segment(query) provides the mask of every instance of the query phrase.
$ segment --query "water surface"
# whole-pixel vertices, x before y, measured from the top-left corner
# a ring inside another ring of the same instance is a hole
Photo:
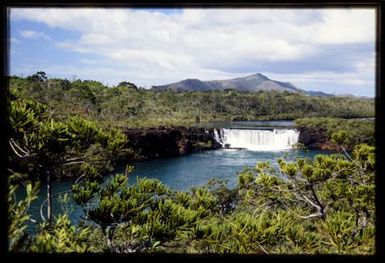
[[[211,179],[216,178],[228,181],[228,187],[232,188],[236,186],[238,174],[246,167],[255,167],[256,163],[262,161],[270,161],[273,165],[277,165],[276,158],[284,158],[288,160],[293,160],[299,157],[306,157],[310,158],[317,154],[326,152],[316,151],[307,151],[291,150],[275,152],[265,152],[251,151],[244,149],[239,150],[231,149],[221,149],[197,153],[184,156],[145,161],[133,163],[128,163],[134,165],[134,171],[129,176],[129,184],[135,184],[137,177],[145,177],[158,179],[172,190],[177,190],[188,191],[193,187],[203,186]],[[84,215],[80,207],[75,204],[71,199],[69,203],[64,205],[59,202],[57,198],[53,202],[53,209],[55,214],[60,213],[65,209],[71,212],[70,216],[71,220],[75,223],[79,222]],[[30,210],[33,219],[41,221],[40,214],[40,205],[44,201],[46,190],[43,184],[42,185],[38,199],[32,204]],[[56,197],[62,192],[70,191],[73,181],[67,180],[53,183],[52,190]],[[124,173],[125,165],[120,165],[116,170],[105,177],[105,181],[110,179],[117,173]]]
[[[226,121],[210,122],[201,124],[202,127],[209,128],[228,128],[249,129],[261,129],[282,128],[287,128],[294,127],[295,125],[294,121],[290,120],[276,120],[274,121],[262,120],[260,121]]]
[[[193,187],[204,186],[211,179],[217,178],[228,182],[228,187],[232,188],[236,187],[238,174],[248,167],[255,167],[257,162],[268,161],[277,167],[277,158],[283,158],[291,162],[300,157],[312,158],[317,154],[328,152],[311,150],[307,151],[293,149],[270,151],[253,151],[246,149],[223,149],[201,152],[183,156],[144,161],[127,164],[134,165],[134,170],[129,176],[129,184],[134,184],[138,177],[145,177],[158,179],[172,190],[188,191]],[[293,121],[239,121],[235,122],[222,122],[223,128],[237,129],[241,129],[239,138],[235,138],[235,141],[240,140],[250,133],[263,133],[267,131],[257,131],[263,127],[273,128],[280,127],[284,129],[289,129],[294,125]],[[54,214],[62,213],[62,211],[70,211],[70,218],[75,223],[79,222],[84,215],[81,208],[71,200],[67,203],[63,205],[56,198],[53,202],[53,208]],[[35,220],[41,221],[40,214],[40,206],[45,199],[46,190],[44,185],[42,184],[38,200],[31,205],[30,212]],[[61,193],[70,191],[73,180],[53,182],[52,190],[56,197]],[[251,145],[258,144],[271,146],[268,142],[272,141],[276,144],[282,144],[281,140],[262,140],[257,136],[255,140],[246,141]],[[105,176],[105,181],[110,180],[116,173],[124,173],[127,163],[118,167],[111,173]],[[281,132],[273,136],[281,136]],[[242,129],[251,129],[249,132]],[[285,137],[290,138],[290,134]],[[221,126],[215,126],[217,129]]]

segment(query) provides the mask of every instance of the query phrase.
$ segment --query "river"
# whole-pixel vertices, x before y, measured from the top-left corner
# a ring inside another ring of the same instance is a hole
[[[306,151],[283,147],[276,147],[282,144],[294,143],[293,130],[293,121],[257,121],[255,122],[236,122],[215,124],[224,141],[231,142],[229,150],[225,148],[190,154],[191,155],[130,163],[135,166],[134,170],[129,176],[129,184],[135,183],[137,177],[146,177],[158,179],[165,184],[172,190],[177,190],[188,191],[193,187],[205,185],[210,179],[217,178],[227,181],[230,188],[235,187],[237,182],[237,174],[242,171],[245,167],[254,167],[258,161],[269,161],[276,166],[278,158],[284,158],[288,160],[294,160],[300,157],[306,157],[311,158],[318,154],[327,152],[321,151]],[[59,213],[66,209],[71,212],[70,217],[74,223],[79,222],[83,213],[81,209],[71,201],[63,206],[56,198],[53,203],[54,213]],[[37,201],[31,206],[30,211],[34,219],[41,220],[40,215],[40,205],[45,197],[45,188],[41,186],[41,191]],[[52,184],[53,193],[58,193],[69,190],[73,181],[59,181]],[[117,173],[123,173],[126,165],[121,165],[104,178],[108,180]],[[255,144],[264,144],[262,148],[255,147]],[[231,149],[233,145],[235,149]],[[239,145],[244,147],[237,147]]]

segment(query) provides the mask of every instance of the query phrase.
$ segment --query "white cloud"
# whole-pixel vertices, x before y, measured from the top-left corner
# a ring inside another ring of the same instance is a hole
[[[39,38],[50,39],[48,38],[50,37],[45,34],[44,33],[31,30],[24,30],[19,32],[20,36],[27,39],[35,39]]]
[[[167,15],[156,12],[148,12],[143,10],[103,9],[12,9],[11,18],[16,19],[26,19],[44,23],[51,27],[58,27],[82,32],[82,36],[75,44],[89,48],[105,45],[124,47],[128,49],[137,48],[161,48],[172,47],[173,51],[194,52],[200,53],[201,50],[214,51],[223,50],[229,52],[240,51],[247,52],[254,57],[270,60],[296,59],[308,55],[313,45],[318,43],[329,44],[359,43],[373,41],[374,37],[374,10],[359,9],[355,10],[347,9],[300,10],[292,9],[285,10],[273,9],[186,9],[180,14]],[[310,18],[317,15],[318,19]]]
[[[309,27],[314,29],[315,34],[311,38],[315,43],[338,44],[368,42],[372,42],[375,38],[375,9],[352,9],[344,10],[338,9],[340,10],[325,10],[323,15],[324,21],[321,23]]]
[[[374,80],[374,68],[372,68],[369,73],[360,71],[354,72],[339,73],[328,71],[321,71],[303,72],[300,74],[278,74],[271,72],[267,72],[265,73],[269,78],[277,80],[284,80],[295,84],[296,86],[305,90],[314,90],[312,91],[322,90],[329,93],[333,93],[337,95],[350,93],[360,95],[368,95],[373,96],[375,95]],[[347,91],[346,87],[351,87]]]
[[[141,85],[145,83],[161,84],[186,78],[214,79],[227,78],[245,75],[231,71],[236,66],[245,68],[255,64],[255,71],[258,71],[258,65],[265,63],[278,63],[284,61],[310,60],[323,52],[326,45],[337,45],[374,43],[375,35],[375,9],[228,9],[185,9],[180,13],[165,14],[160,12],[152,12],[141,9],[99,9],[75,8],[69,9],[55,8],[13,8],[11,12],[11,20],[28,20],[43,23],[50,27],[78,31],[82,36],[77,39],[69,39],[57,43],[58,47],[78,52],[97,55],[110,62],[109,70],[100,70],[104,77],[129,79]],[[300,85],[314,78],[314,82],[331,81],[353,85],[366,83],[374,68],[373,60],[366,59],[363,54],[354,54],[348,62],[355,66],[356,72],[347,72],[343,75],[331,72],[306,73],[306,79],[287,74],[278,80],[294,79],[293,83]],[[45,33],[32,31],[24,31],[19,34],[27,38],[42,37]],[[327,80],[321,80],[326,76]]]

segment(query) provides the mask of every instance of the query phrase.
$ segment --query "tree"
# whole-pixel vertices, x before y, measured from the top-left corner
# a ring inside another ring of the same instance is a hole
[[[322,227],[328,227],[328,231],[336,231],[336,225],[327,220],[335,216],[337,212],[343,211],[355,218],[355,231],[351,233],[354,237],[361,238],[366,230],[374,212],[374,147],[363,144],[355,146],[351,160],[340,154],[329,155],[317,155],[313,161],[306,159],[299,159],[295,162],[288,163],[282,159],[278,160],[279,171],[274,170],[268,163],[258,163],[255,176],[251,171],[243,173],[240,177],[239,187],[244,204],[250,204],[255,207],[266,209],[279,208],[290,211],[299,218],[307,220],[317,218],[328,222],[321,223]],[[347,216],[341,214],[342,218]],[[309,213],[304,215],[301,213]]]
[[[124,87],[136,90],[138,90],[138,88],[135,84],[128,81],[123,81],[121,82],[116,86],[120,87]]]
[[[102,188],[97,184],[89,180],[84,180],[72,186],[72,190],[74,193],[74,198],[77,203],[83,206],[88,220],[95,222],[100,228],[105,237],[109,251],[112,252],[117,252],[117,249],[113,241],[114,233],[117,227],[123,223],[130,222],[141,212],[145,209],[154,206],[169,190],[158,181],[146,179],[138,180],[137,185],[130,187],[127,186],[127,175],[132,171],[132,167],[128,167],[125,175],[116,175],[106,186]]]
[[[46,73],[42,71],[40,71],[36,72],[36,73],[32,75],[27,77],[27,79],[35,82],[43,82],[47,80],[47,78]]]
[[[39,184],[28,181],[22,184],[22,185],[25,190],[25,198],[20,200],[16,197],[16,193],[20,185],[11,182],[15,180],[18,181],[24,175],[15,173],[11,173],[8,179],[9,179],[8,186],[9,184],[8,199],[8,247],[9,251],[24,251],[27,246],[29,240],[27,239],[28,235],[24,232],[27,227],[27,222],[30,221],[34,222],[34,220],[28,212],[32,202],[37,198],[37,194],[39,189]]]
[[[66,79],[62,80],[61,81],[60,79],[59,84],[61,88],[61,89],[66,91],[71,89],[72,85],[70,81]]]
[[[81,253],[92,252],[93,248],[92,243],[89,242],[89,236],[92,229],[90,226],[83,227],[77,227],[72,225],[67,214],[57,216],[54,223],[49,225],[49,224],[44,223],[40,225],[37,235],[33,237],[32,242],[28,250],[29,252],[48,253]]]
[[[86,163],[100,164],[103,168],[130,153],[125,147],[127,141],[127,137],[119,131],[115,129],[105,132],[100,129],[95,123],[78,118],[71,118],[66,122],[56,121],[47,114],[45,106],[30,100],[16,99],[11,101],[10,110],[10,123],[13,129],[13,136],[8,140],[14,154],[11,158],[11,162],[18,163],[25,163],[31,167],[30,175],[36,175],[35,180],[45,179],[47,190],[47,221],[51,223],[52,215],[52,198],[51,187],[52,179],[61,177],[63,174],[69,176],[80,176],[82,170],[80,165]],[[79,174],[70,174],[65,172],[68,166],[73,166],[78,167]],[[95,158],[96,152],[101,157]],[[17,93],[12,95],[17,97]]]

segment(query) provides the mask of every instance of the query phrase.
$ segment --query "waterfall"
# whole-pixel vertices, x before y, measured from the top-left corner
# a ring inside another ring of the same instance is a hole
[[[221,131],[214,130],[214,136],[216,140],[224,146],[227,146],[231,148],[244,148],[255,151],[276,151],[290,149],[294,144],[298,142],[299,132],[293,129],[285,129],[263,130],[232,129],[225,128],[220,130]]]
[[[220,130],[219,129],[219,133],[217,129],[214,129],[214,139],[223,146],[224,146],[224,144],[222,138],[220,134]]]

